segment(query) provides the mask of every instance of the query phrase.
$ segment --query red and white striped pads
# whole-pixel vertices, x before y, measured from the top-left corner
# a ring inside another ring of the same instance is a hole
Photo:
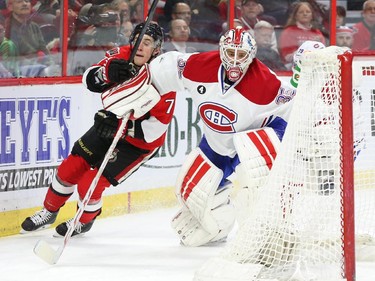
[[[254,165],[259,166],[265,165],[270,169],[271,169],[276,157],[279,148],[281,143],[278,137],[272,128],[267,127],[265,128],[236,133],[233,138],[234,144],[239,158],[242,163],[251,160],[255,161]]]
[[[192,213],[200,221],[205,215],[206,209],[211,209],[216,191],[223,176],[223,172],[219,169],[203,154],[199,148],[195,148],[188,156],[179,172],[176,185],[176,194],[179,199]]]
[[[181,198],[185,201],[187,200],[194,189],[199,185],[206,184],[205,190],[209,190],[214,189],[214,194],[221,180],[223,175],[222,171],[215,166],[201,151],[198,147],[197,149],[192,150],[180,170],[177,182],[176,190],[177,194],[180,194]],[[207,185],[211,185],[215,182],[215,188],[208,187]]]

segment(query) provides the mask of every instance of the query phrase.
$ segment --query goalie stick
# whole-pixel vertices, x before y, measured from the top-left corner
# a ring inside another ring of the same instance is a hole
[[[57,248],[59,249],[54,249],[50,244],[43,240],[39,240],[36,244],[34,248],[34,253],[40,258],[46,262],[52,265],[57,263],[64,250],[68,243],[75,229],[79,222],[79,220],[83,213],[84,209],[87,205],[96,187],[97,183],[105,168],[119,140],[123,134],[126,127],[126,125],[131,113],[129,112],[122,117],[121,123],[119,128],[115,136],[111,145],[108,150],[98,171],[90,186],[75,215],[72,223],[69,227],[65,235],[62,244]]]

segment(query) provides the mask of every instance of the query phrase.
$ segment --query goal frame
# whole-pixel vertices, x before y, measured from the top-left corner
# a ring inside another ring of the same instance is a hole
[[[354,193],[354,159],[353,144],[354,140],[353,125],[353,109],[352,102],[353,96],[352,69],[353,55],[350,51],[338,56],[341,64],[341,83],[342,97],[341,102],[342,114],[341,119],[342,125],[341,127],[342,141],[341,145],[342,155],[341,163],[343,168],[342,178],[343,206],[343,236],[344,270],[347,280],[348,281],[354,281],[356,274],[355,245],[355,226]]]

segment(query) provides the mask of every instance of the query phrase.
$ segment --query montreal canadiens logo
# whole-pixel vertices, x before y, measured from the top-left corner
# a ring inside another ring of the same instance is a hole
[[[235,133],[234,125],[237,121],[237,113],[229,109],[222,105],[207,102],[199,105],[198,109],[201,117],[204,122],[208,127],[214,131],[221,133]]]

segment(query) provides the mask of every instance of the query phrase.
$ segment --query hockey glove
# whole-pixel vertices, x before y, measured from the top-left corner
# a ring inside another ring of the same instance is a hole
[[[99,136],[103,138],[114,138],[115,135],[117,131],[119,124],[119,120],[116,115],[109,111],[104,110],[100,110],[95,114],[94,119],[94,127],[97,134]]]
[[[130,62],[126,60],[120,59],[113,59],[108,62],[108,64],[106,67],[107,77],[110,82],[120,83],[130,79],[131,78],[132,78],[136,75],[137,71],[133,63]]]

